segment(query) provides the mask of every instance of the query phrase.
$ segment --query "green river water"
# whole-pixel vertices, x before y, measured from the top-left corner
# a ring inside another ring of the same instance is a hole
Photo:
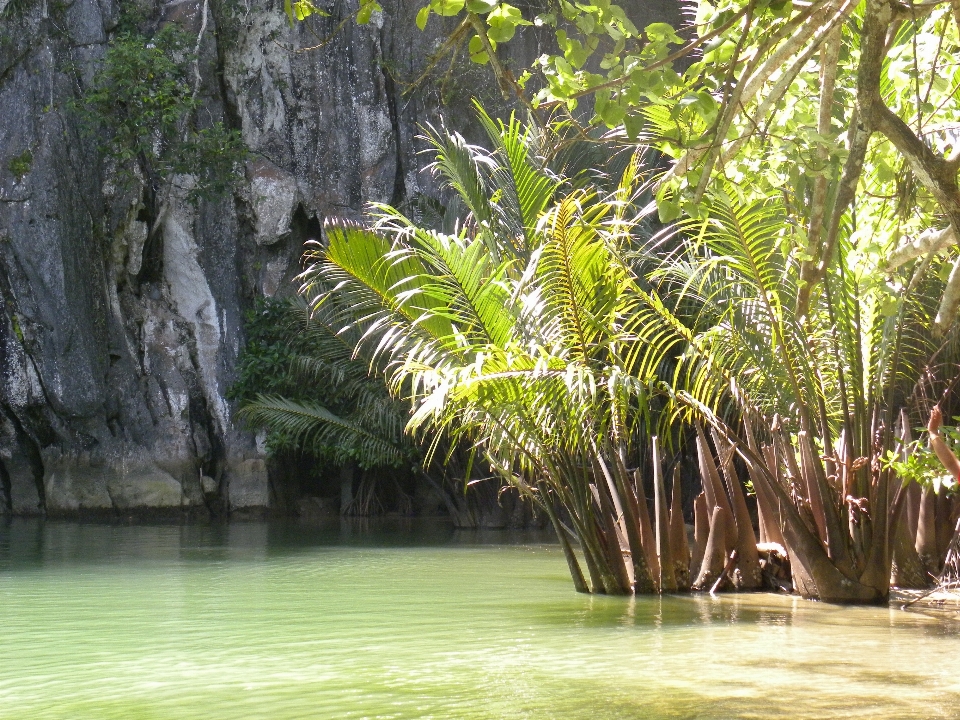
[[[630,599],[582,596],[573,591],[560,550],[545,536],[457,532],[440,523],[347,524],[326,529],[277,524],[241,523],[219,526],[119,526],[33,521],[0,522],[0,719],[102,719],[485,718],[960,718],[960,625],[888,608],[844,608],[771,595],[699,596]]]

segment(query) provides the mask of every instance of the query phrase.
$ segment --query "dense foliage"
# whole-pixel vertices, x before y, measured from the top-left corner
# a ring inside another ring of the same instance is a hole
[[[269,428],[268,447],[274,453],[289,450],[305,451],[320,460],[339,465],[354,461],[359,468],[394,467],[416,462],[417,450],[402,433],[407,411],[399,402],[391,398],[382,380],[368,375],[369,367],[364,361],[352,358],[352,349],[321,325],[307,318],[303,308],[289,301],[263,299],[247,315],[245,326],[248,339],[238,361],[238,377],[230,392],[230,397],[244,405],[243,415],[256,424],[264,424]]]
[[[643,496],[626,471],[654,420],[663,428],[689,422],[708,424],[714,441],[696,430],[710,531],[701,579],[718,571],[731,549],[746,550],[753,531],[741,506],[733,454],[744,463],[757,494],[762,526],[788,546],[796,589],[810,597],[860,601],[886,598],[891,577],[924,556],[932,533],[952,521],[948,501],[935,503],[930,486],[917,501],[909,428],[921,422],[934,402],[952,403],[960,350],[955,320],[960,304],[960,259],[952,248],[960,241],[960,63],[960,4],[944,2],[904,5],[891,0],[697,3],[691,27],[634,26],[621,8],[609,3],[559,3],[531,18],[504,1],[433,0],[417,16],[422,28],[433,14],[462,18],[443,50],[455,51],[466,36],[472,60],[490,65],[503,91],[525,103],[535,127],[511,123],[490,134],[493,150],[487,154],[449,140],[437,142],[438,166],[469,212],[444,234],[420,227],[390,208],[378,208],[371,228],[329,227],[330,246],[315,257],[312,306],[382,358],[393,391],[415,403],[409,430],[454,432],[481,447],[495,471],[550,512],[556,500],[569,515],[595,591],[620,592],[669,587],[662,536],[653,554],[644,536]],[[558,118],[585,133],[606,126],[605,143],[652,147],[673,161],[651,184],[660,221],[676,223],[674,231],[647,243],[637,231],[635,164],[612,195],[566,183],[548,170],[541,142]],[[554,29],[557,46],[518,78],[498,60],[496,49],[529,24]],[[568,547],[570,569],[579,588],[587,586]],[[590,98],[590,112],[577,114],[580,98]]]
[[[200,80],[194,38],[174,24],[167,24],[151,36],[126,28],[111,39],[102,66],[77,106],[88,126],[102,136],[101,149],[114,163],[120,179],[128,182],[138,178],[159,194],[175,176],[192,176],[191,195],[195,197],[219,194],[232,187],[239,178],[239,166],[246,153],[239,131],[226,128],[221,121],[202,125],[198,111],[203,101],[199,93]]]

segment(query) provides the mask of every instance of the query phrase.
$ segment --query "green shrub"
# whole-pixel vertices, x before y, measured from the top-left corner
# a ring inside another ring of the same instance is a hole
[[[8,164],[8,168],[12,174],[16,177],[18,182],[29,173],[32,166],[33,158],[31,151],[28,149],[19,155],[12,158]]]
[[[117,162],[121,174],[129,180],[134,167],[138,167],[156,188],[175,174],[192,174],[198,179],[193,196],[205,196],[225,192],[239,179],[239,165],[247,154],[239,133],[218,123],[202,128],[195,123],[201,101],[194,89],[193,67],[195,59],[192,46],[196,40],[174,25],[168,25],[150,37],[128,30],[121,31],[112,41],[92,86],[83,96],[77,106],[89,128],[102,133],[101,150]]]

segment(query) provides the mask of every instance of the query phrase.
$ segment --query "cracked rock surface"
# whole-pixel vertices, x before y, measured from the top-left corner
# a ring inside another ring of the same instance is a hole
[[[233,420],[235,407],[225,398],[244,339],[242,317],[258,296],[291,295],[304,241],[317,237],[325,217],[360,217],[367,202],[401,203],[420,193],[435,193],[419,153],[419,125],[440,121],[471,134],[470,98],[476,96],[495,111],[505,107],[485,69],[460,63],[450,75],[412,87],[441,41],[441,20],[434,17],[424,34],[415,28],[418,0],[388,0],[366,27],[343,21],[356,6],[345,0],[318,2],[331,15],[306,27],[289,28],[281,0],[208,0],[208,25],[200,51],[202,114],[240,131],[250,154],[242,187],[227,196],[193,203],[175,192],[165,212],[153,214],[138,195],[116,191],[109,166],[70,108],[95,76],[120,15],[116,0],[0,0],[0,331],[0,514],[74,515],[147,511],[196,514],[262,511],[274,495],[261,444]],[[203,1],[122,0],[137,3],[152,22],[178,22],[187,33],[200,31]],[[676,19],[680,11],[672,0],[636,1],[625,5],[637,24]],[[534,31],[504,48],[506,64],[524,68],[540,53]]]

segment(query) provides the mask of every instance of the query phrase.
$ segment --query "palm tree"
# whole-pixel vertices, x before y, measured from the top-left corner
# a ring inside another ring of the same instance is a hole
[[[717,453],[736,452],[745,463],[757,494],[762,522],[781,531],[791,559],[795,587],[805,596],[836,601],[875,601],[887,598],[896,537],[907,491],[884,460],[900,448],[902,431],[921,416],[915,401],[918,381],[933,372],[933,358],[949,365],[956,352],[956,336],[939,337],[933,327],[943,283],[924,276],[925,266],[897,279],[904,290],[894,297],[887,286],[850,259],[852,247],[842,236],[836,261],[824,279],[824,288],[804,318],[796,312],[800,271],[793,226],[780,200],[740,201],[732,188],[712,193],[703,209],[704,219],[686,222],[686,254],[663,263],[650,279],[656,285],[644,300],[657,311],[658,322],[646,323],[637,340],[647,343],[648,360],[635,372],[652,374],[667,355],[676,353],[678,338],[684,353],[670,384],[661,386],[675,401],[678,414],[706,420],[715,431]],[[700,456],[710,451],[701,433]]]
[[[379,206],[372,227],[332,222],[326,226],[327,244],[314,248],[302,290],[319,322],[357,339],[354,351],[381,367],[393,393],[412,404],[408,431],[432,439],[431,455],[440,437],[478,449],[494,472],[544,511],[556,529],[578,591],[621,593],[674,587],[673,562],[660,563],[644,496],[627,466],[637,453],[646,412],[646,390],[629,369],[639,358],[627,319],[636,316],[642,296],[623,254],[640,225],[634,214],[640,158],[631,159],[612,193],[604,194],[583,174],[552,170],[542,132],[515,120],[499,124],[479,112],[494,149],[488,152],[469,145],[459,135],[433,132],[430,139],[437,153],[435,168],[469,212],[446,233],[422,227],[391,207]],[[668,556],[667,522],[659,522],[661,556]],[[571,540],[579,541],[589,585]]]
[[[783,540],[791,557],[795,587],[805,596],[843,602],[885,599],[906,492],[886,460],[899,446],[910,419],[899,420],[903,407],[918,419],[918,378],[937,375],[931,358],[948,367],[958,351],[955,337],[939,338],[932,327],[942,283],[924,275],[925,266],[900,275],[904,291],[895,297],[853,261],[845,234],[838,240],[839,255],[805,315],[797,313],[801,267],[791,218],[779,200],[741,201],[732,187],[710,192],[699,219],[682,224],[678,251],[661,238],[642,246],[642,226],[635,209],[640,178],[638,157],[628,164],[613,192],[551,167],[543,134],[516,121],[498,124],[480,112],[494,150],[475,148],[453,133],[434,132],[435,168],[466,210],[440,230],[423,227],[393,208],[379,205],[372,226],[329,222],[326,244],[314,246],[302,289],[314,318],[382,375],[394,396],[411,405],[406,431],[428,440],[428,459],[453,446],[474,448],[496,474],[543,510],[558,533],[577,590],[612,593],[672,590],[687,558],[682,529],[671,533],[656,446],[652,463],[658,512],[651,523],[641,483],[631,471],[656,424],[666,430],[678,420],[707,422],[714,442],[697,428],[697,444],[705,501],[695,506],[709,518],[710,537],[701,539],[696,587],[708,587],[732,569],[730,551],[737,549],[740,586],[757,586],[756,544],[733,455],[739,456],[749,472],[767,536]]]

